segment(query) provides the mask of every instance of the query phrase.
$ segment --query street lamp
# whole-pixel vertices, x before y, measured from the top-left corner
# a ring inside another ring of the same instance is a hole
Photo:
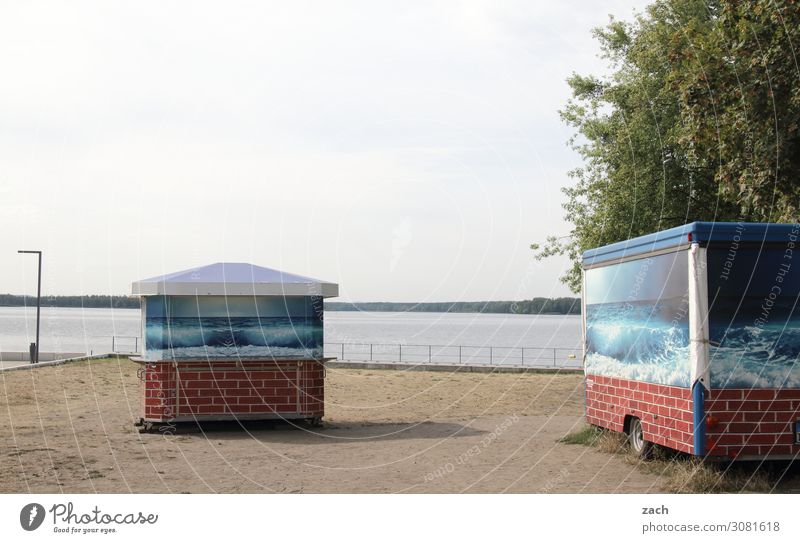
[[[33,254],[38,254],[38,273],[37,296],[36,328],[36,338],[34,348],[31,353],[31,363],[39,363],[39,348],[40,326],[41,284],[41,273],[42,251],[18,250],[18,253]]]

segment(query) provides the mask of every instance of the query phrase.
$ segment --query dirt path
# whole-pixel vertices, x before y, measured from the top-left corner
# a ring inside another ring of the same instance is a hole
[[[137,365],[125,359],[86,362],[0,374],[0,492],[562,492],[659,492],[660,480],[617,457],[585,447],[557,443],[558,439],[581,424],[582,380],[580,375],[530,374],[459,374],[366,370],[328,370],[327,383],[327,414],[325,427],[317,429],[252,424],[243,429],[234,423],[209,425],[177,435],[139,434],[132,425],[139,416],[139,384],[136,377]]]

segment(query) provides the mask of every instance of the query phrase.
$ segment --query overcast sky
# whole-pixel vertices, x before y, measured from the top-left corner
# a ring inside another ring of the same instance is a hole
[[[219,261],[244,261],[340,283],[341,300],[441,301],[518,299],[569,294],[557,279],[568,262],[556,258],[544,264],[533,261],[529,243],[569,232],[560,206],[568,172],[579,160],[566,144],[570,132],[557,115],[570,93],[564,79],[570,74],[603,71],[590,29],[607,22],[609,13],[628,20],[644,1],[518,2],[104,2],[0,2],[0,231],[0,292],[35,293],[35,257],[15,254],[17,249],[44,250],[44,294],[126,294],[134,280]]]

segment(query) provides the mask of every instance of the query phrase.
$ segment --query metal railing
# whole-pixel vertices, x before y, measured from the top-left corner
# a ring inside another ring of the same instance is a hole
[[[560,347],[514,347],[492,346],[396,344],[352,343],[344,343],[326,342],[324,348],[325,356],[338,358],[342,360],[362,362],[425,364],[492,365],[514,365],[532,367],[578,368],[582,366],[580,349]]]
[[[347,361],[422,364],[497,365],[516,365],[530,367],[553,368],[578,368],[582,366],[580,348],[554,347],[523,347],[411,344],[355,343],[325,342],[324,347],[324,356]],[[141,343],[139,336],[95,336],[106,340],[109,344],[110,352],[122,354],[138,354]]]
[[[109,336],[91,336],[92,338],[96,338],[102,340],[99,344],[103,347],[99,349],[92,349],[100,351],[104,349],[107,344],[110,349],[108,352],[122,354],[135,354],[139,353],[140,341],[140,336],[124,336],[113,335]],[[98,342],[92,341],[93,348]]]

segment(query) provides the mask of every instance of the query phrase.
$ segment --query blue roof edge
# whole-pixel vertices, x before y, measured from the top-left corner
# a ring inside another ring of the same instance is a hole
[[[582,255],[582,263],[584,267],[604,262],[646,254],[694,242],[702,243],[713,242],[772,242],[795,241],[800,231],[800,224],[732,222],[693,222],[684,225],[585,251]],[[795,239],[790,239],[793,234]]]

